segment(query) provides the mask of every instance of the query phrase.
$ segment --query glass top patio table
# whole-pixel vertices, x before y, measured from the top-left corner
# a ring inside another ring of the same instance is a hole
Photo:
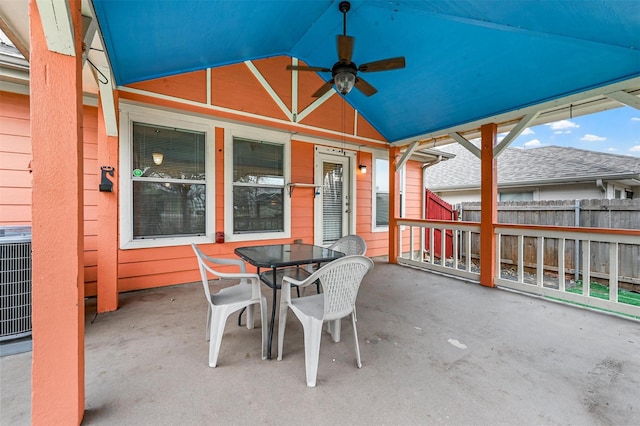
[[[316,245],[299,243],[301,244],[281,244],[238,247],[233,251],[236,255],[257,268],[257,272],[264,283],[273,289],[273,300],[268,342],[267,358],[271,360],[271,352],[276,306],[277,290],[281,287],[280,283],[284,274],[282,269],[278,274],[278,269],[303,265],[330,262],[344,256],[344,253]],[[310,274],[301,268],[296,268],[285,273],[297,279],[304,279]],[[267,272],[260,273],[261,268],[271,268],[271,275]]]

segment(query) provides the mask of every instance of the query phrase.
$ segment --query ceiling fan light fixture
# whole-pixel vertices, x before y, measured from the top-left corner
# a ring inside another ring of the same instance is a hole
[[[349,68],[344,68],[335,72],[334,81],[336,88],[341,94],[345,95],[349,93],[353,89],[356,80],[356,76],[354,72]]]
[[[358,73],[386,71],[400,69],[405,67],[405,57],[399,57],[384,59],[363,64],[358,67],[352,60],[352,55],[354,46],[355,38],[347,35],[347,12],[351,9],[350,1],[341,1],[338,6],[339,10],[343,15],[343,35],[337,35],[337,44],[338,60],[329,71],[329,68],[304,65],[287,65],[286,69],[292,71],[325,72],[331,71],[332,75],[332,79],[326,82],[315,92],[311,96],[317,98],[323,96],[330,91],[334,85],[336,90],[343,95],[350,93],[354,86],[364,95],[368,97],[377,93],[377,89],[359,76],[358,78]]]

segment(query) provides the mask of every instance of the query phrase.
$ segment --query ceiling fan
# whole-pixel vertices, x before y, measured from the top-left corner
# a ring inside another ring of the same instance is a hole
[[[330,68],[311,66],[287,65],[287,70],[323,72],[332,72],[332,78],[317,90],[312,96],[319,97],[329,91],[334,84],[339,92],[344,95],[350,92],[354,86],[367,96],[371,96],[377,92],[377,89],[357,75],[358,72],[373,72],[384,71],[405,68],[405,57],[400,57],[390,58],[362,64],[358,66],[351,60],[354,46],[354,37],[346,35],[346,15],[350,8],[350,3],[347,1],[341,1],[338,8],[343,15],[343,35],[337,35],[337,41],[338,61]]]

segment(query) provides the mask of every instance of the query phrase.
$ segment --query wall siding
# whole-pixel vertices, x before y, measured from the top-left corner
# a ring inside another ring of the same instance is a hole
[[[135,92],[122,91],[119,98],[142,101],[151,108],[155,106],[204,115],[216,120],[229,118],[229,112],[207,108],[207,106],[221,107],[286,121],[287,117],[244,63],[211,70],[211,104],[207,103],[206,71],[201,71],[139,83],[130,86]],[[31,150],[28,96],[2,92],[0,98],[0,212],[0,225],[29,225],[31,221],[31,177],[30,170]],[[190,246],[121,250],[118,254],[118,292],[127,291],[199,281],[196,261]],[[98,108],[86,105],[83,112],[84,166],[85,294],[90,297],[97,294],[97,267],[100,257],[98,250],[97,201],[101,166],[98,162]],[[385,147],[383,137],[339,96],[335,95],[301,121],[314,134],[321,134],[325,129],[348,134],[359,135],[375,140],[364,144]],[[388,250],[388,232],[372,232],[372,173],[364,174],[356,171],[356,232],[366,238],[369,256],[386,255]],[[257,241],[251,244],[286,243],[295,240],[312,243],[314,236],[314,190],[297,190],[290,198],[292,210],[290,239]],[[291,109],[291,73],[283,69],[291,58],[270,58],[253,62],[257,69],[270,83],[280,99]],[[224,191],[224,128],[216,127],[214,136],[215,164],[209,167],[215,177],[215,231],[222,232],[224,227]],[[293,138],[291,144],[291,181],[312,183],[314,179],[314,144]],[[407,163],[406,199],[406,217],[421,217],[421,168],[419,163]],[[323,82],[315,73],[299,73],[298,112],[302,111],[316,99],[310,96]],[[246,243],[204,244],[203,251],[211,256],[234,257],[233,249]],[[372,171],[372,154],[360,151],[356,164],[364,164]],[[257,124],[259,120],[247,117],[246,124]],[[347,149],[358,150],[358,145],[347,145]],[[286,130],[286,125],[273,125],[277,129]]]
[[[0,226],[15,225],[30,225],[32,220],[31,211],[31,179],[30,164],[31,160],[30,121],[29,96],[4,92],[0,92],[0,206]]]

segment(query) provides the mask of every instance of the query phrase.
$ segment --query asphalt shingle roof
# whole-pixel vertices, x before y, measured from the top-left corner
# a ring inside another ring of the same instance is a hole
[[[640,158],[558,146],[546,146],[531,149],[507,148],[498,158],[498,185],[527,185],[554,182],[574,182],[598,179],[622,179],[632,177],[640,178]],[[480,159],[458,143],[441,147],[442,151],[456,154],[454,158],[425,169],[427,187],[433,190],[444,190],[480,187]]]

